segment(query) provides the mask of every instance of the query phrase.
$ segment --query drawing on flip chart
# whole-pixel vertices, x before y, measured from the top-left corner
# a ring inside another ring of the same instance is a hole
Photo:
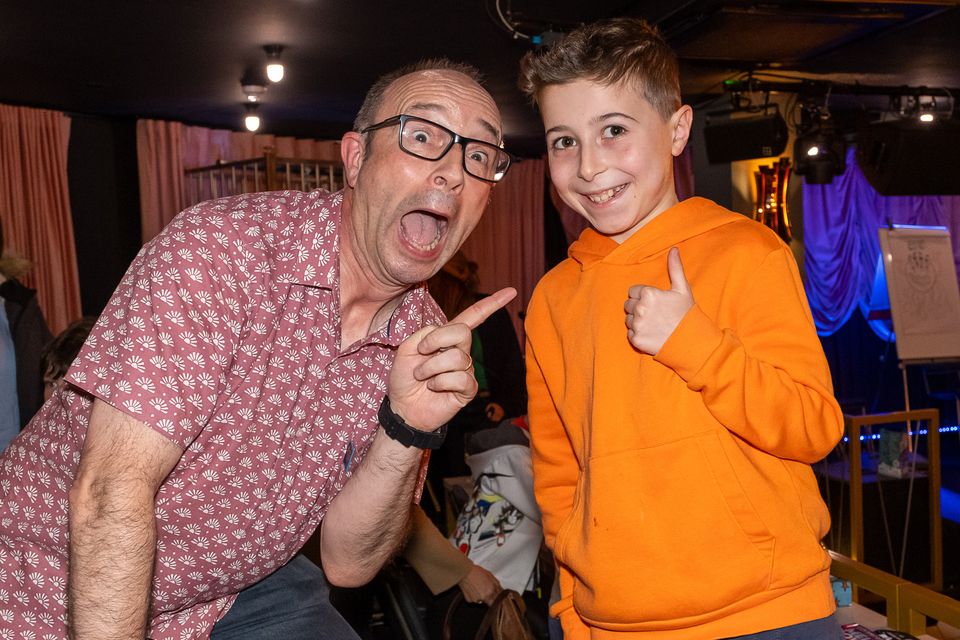
[[[937,334],[949,331],[960,314],[960,305],[955,297],[948,296],[941,281],[948,277],[956,278],[955,273],[942,273],[943,265],[953,266],[953,257],[950,253],[950,246],[942,242],[931,242],[931,238],[919,237],[897,237],[893,236],[890,244],[894,262],[903,265],[902,269],[894,270],[895,285],[904,300],[914,312],[904,315],[902,326],[897,329],[903,335]]]

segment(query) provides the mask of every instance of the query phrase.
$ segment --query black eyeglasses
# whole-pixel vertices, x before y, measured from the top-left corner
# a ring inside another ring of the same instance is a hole
[[[464,137],[434,122],[415,116],[401,114],[362,129],[361,134],[376,130],[399,125],[399,147],[406,153],[425,160],[436,161],[444,157],[455,144],[459,143],[463,150],[462,162],[464,170],[470,175],[481,180],[494,183],[499,181],[506,173],[512,161],[512,156],[505,150],[492,143]]]

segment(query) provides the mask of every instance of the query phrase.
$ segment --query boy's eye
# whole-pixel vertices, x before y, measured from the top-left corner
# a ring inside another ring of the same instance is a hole
[[[617,125],[609,125],[602,130],[602,138],[613,138],[618,137],[624,134],[626,130],[623,126]]]
[[[552,144],[552,148],[556,150],[560,150],[575,146],[576,142],[572,137],[568,136],[562,136],[554,140]]]

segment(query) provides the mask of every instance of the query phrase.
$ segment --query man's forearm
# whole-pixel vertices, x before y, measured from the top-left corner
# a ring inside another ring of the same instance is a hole
[[[363,462],[330,507],[323,520],[321,539],[321,556],[323,567],[329,581],[337,586],[358,586],[369,582],[400,545],[406,534],[414,488],[422,454],[420,449],[404,447],[390,438],[380,429]]]
[[[137,503],[128,496],[118,496],[110,488],[90,491],[81,489],[71,493],[70,530],[70,559],[68,593],[68,609],[70,637],[76,639],[144,639],[146,629],[156,548],[156,532],[152,500]]]

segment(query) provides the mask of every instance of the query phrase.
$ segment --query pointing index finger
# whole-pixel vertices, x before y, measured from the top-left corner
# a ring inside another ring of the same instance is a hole
[[[517,294],[516,288],[508,287],[479,300],[469,307],[465,309],[447,324],[460,323],[466,324],[471,330],[475,329],[497,310],[503,307],[511,301]]]

